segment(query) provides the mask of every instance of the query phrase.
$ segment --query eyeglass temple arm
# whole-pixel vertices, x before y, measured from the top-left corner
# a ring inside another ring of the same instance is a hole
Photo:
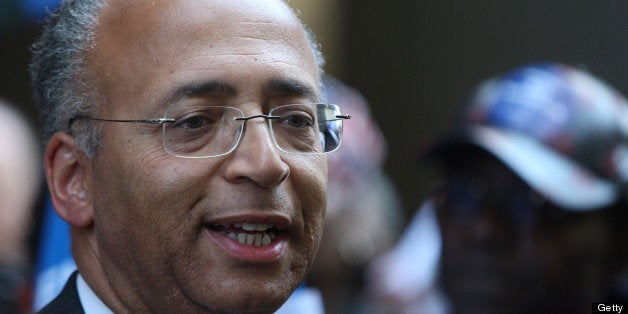
[[[111,122],[134,123],[141,123],[156,124],[171,123],[175,121],[175,119],[164,118],[156,119],[131,119],[125,120],[109,119],[97,118],[78,114],[71,117],[68,121],[68,131],[77,119],[85,119],[99,121]],[[245,121],[256,118],[260,117],[266,119],[280,119],[282,116],[273,116],[260,114],[248,117],[239,117],[234,120]],[[345,115],[336,115],[335,117],[338,119],[351,119],[351,114]],[[336,121],[334,120],[327,120],[330,121]]]
[[[345,115],[337,115],[336,114],[335,119],[326,120],[322,120],[319,122],[330,122],[334,121],[343,120],[351,119],[351,115],[349,114]]]
[[[248,121],[249,119],[260,118],[260,117],[266,119],[279,119],[282,117],[280,116],[274,116],[259,114],[260,115],[256,115],[248,117],[236,117],[235,120],[238,121]],[[346,114],[348,115],[336,115],[335,118],[337,119],[329,120],[324,120],[327,121],[336,121],[340,119],[351,119],[351,114]]]
[[[280,116],[274,116],[259,114],[261,115],[256,115],[248,117],[239,117],[235,118],[235,120],[240,121],[247,121],[247,120],[256,118],[260,117],[266,119],[279,119],[282,117]],[[335,118],[340,119],[351,119],[351,115],[349,114],[345,115],[336,115]],[[328,121],[336,121],[334,120],[325,120]]]
[[[71,127],[75,120],[80,119],[85,119],[99,121],[112,122],[135,123],[161,124],[166,123],[170,123],[176,121],[173,119],[164,118],[156,119],[139,119],[125,120],[107,119],[91,117],[83,115],[74,115],[69,119],[68,124],[68,129]]]

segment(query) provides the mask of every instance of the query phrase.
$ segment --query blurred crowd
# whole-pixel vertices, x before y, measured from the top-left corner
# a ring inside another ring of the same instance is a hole
[[[628,111],[626,99],[609,84],[580,68],[558,63],[537,63],[519,67],[480,83],[456,116],[451,132],[422,149],[420,164],[434,169],[431,191],[397,245],[372,263],[370,273],[370,291],[394,313],[589,313],[594,302],[622,302],[628,301],[626,276],[628,240],[625,225],[627,221],[625,186],[627,177]]]

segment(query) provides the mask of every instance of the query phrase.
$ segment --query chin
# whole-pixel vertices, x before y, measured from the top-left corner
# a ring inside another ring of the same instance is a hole
[[[244,279],[233,281],[224,280],[220,286],[214,286],[212,290],[198,291],[195,292],[196,297],[190,294],[187,295],[204,309],[209,309],[209,313],[273,313],[285,303],[293,291],[292,286],[295,284],[282,281],[270,281],[260,282],[258,278],[249,278],[249,280]]]
[[[274,313],[283,305],[289,296],[269,296],[254,295],[254,296],[235,298],[231,299],[232,301],[227,304],[223,304],[223,306],[210,311],[217,313]]]

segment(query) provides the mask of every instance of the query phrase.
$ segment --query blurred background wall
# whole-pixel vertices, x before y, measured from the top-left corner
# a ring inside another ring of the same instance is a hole
[[[374,115],[388,139],[389,151],[386,170],[398,187],[405,211],[412,214],[425,193],[425,170],[417,167],[414,158],[418,145],[446,129],[453,113],[478,81],[523,63],[545,60],[584,65],[598,76],[608,81],[626,96],[628,89],[628,0],[536,0],[516,1],[493,0],[389,1],[367,0],[290,0],[291,4],[302,12],[302,16],[318,36],[328,60],[327,72],[355,87],[367,97]],[[0,0],[0,96],[24,107],[27,112],[33,113],[26,68],[29,57],[28,46],[38,33],[36,21],[59,0]]]

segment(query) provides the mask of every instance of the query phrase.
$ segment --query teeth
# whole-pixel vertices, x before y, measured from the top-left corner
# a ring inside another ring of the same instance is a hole
[[[270,244],[272,240],[271,241],[271,237],[267,234],[263,234],[262,240],[261,241],[261,245],[265,246]]]
[[[244,245],[265,246],[270,245],[275,237],[275,233],[270,229],[274,228],[274,224],[262,223],[235,223],[231,226],[250,232],[256,231],[261,233],[252,233],[238,232],[227,230],[228,226],[212,225],[215,227],[220,227],[224,229],[220,233],[239,243]],[[265,232],[259,232],[264,230]]]
[[[263,246],[270,245],[275,236],[274,234],[254,234],[240,233],[236,234],[232,232],[227,235],[231,239],[235,240],[241,244],[258,246]]]
[[[261,246],[262,242],[263,235],[261,234],[256,234],[255,237],[254,245],[257,246]]]
[[[253,245],[254,243],[254,237],[256,236],[249,234],[247,234],[246,239],[246,244],[249,245]]]
[[[238,224],[234,224],[235,227],[241,228],[247,231],[263,231],[272,228],[273,226],[272,224],[262,223],[244,223],[240,225],[242,226],[238,226]]]
[[[272,241],[275,237],[274,233],[255,234],[239,233],[231,232],[227,233],[223,232],[223,234],[232,239],[240,243],[241,244],[258,246],[265,246],[270,245]]]

